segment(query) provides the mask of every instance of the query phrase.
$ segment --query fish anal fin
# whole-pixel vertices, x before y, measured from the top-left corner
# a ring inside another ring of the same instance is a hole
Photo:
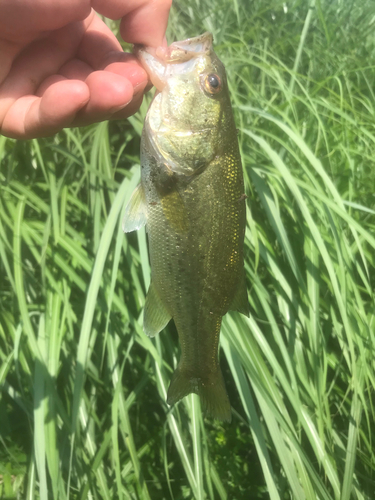
[[[167,404],[172,405],[176,403],[184,397],[191,393],[199,394],[203,413],[213,418],[224,421],[231,422],[231,408],[224,381],[219,365],[216,370],[203,377],[193,376],[191,372],[185,368],[180,364],[173,374],[167,396]]]
[[[250,313],[250,308],[249,304],[246,284],[245,277],[244,273],[243,273],[235,294],[233,299],[230,305],[229,310],[235,311],[239,312],[248,317],[249,317]]]
[[[147,336],[153,337],[157,334],[167,325],[171,318],[170,314],[167,310],[159,296],[159,295],[152,281],[151,281],[149,289],[146,298],[144,310],[143,328]]]
[[[131,232],[139,229],[145,225],[147,221],[147,210],[145,196],[143,188],[140,183],[135,189],[131,197],[125,210],[122,226],[124,232]]]

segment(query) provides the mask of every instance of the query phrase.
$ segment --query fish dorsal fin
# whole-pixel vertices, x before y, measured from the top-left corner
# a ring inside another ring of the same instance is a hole
[[[250,312],[250,307],[249,305],[247,291],[245,277],[244,273],[243,273],[234,297],[230,305],[229,310],[237,311],[243,314],[249,318]]]
[[[167,310],[162,302],[152,281],[151,281],[149,289],[146,298],[144,310],[143,328],[147,336],[153,337],[163,329],[167,325],[171,318],[171,316]]]
[[[145,225],[147,221],[147,210],[145,196],[144,191],[140,183],[135,189],[131,196],[131,197],[125,210],[122,226],[124,232],[131,232],[139,229]]]

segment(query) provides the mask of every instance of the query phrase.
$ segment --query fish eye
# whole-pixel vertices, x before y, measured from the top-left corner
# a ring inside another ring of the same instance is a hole
[[[220,92],[222,88],[222,83],[220,77],[216,74],[212,73],[207,75],[204,78],[204,87],[206,91],[210,94],[216,94]]]

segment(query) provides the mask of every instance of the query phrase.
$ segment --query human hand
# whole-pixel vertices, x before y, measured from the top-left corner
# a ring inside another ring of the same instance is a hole
[[[157,46],[165,44],[165,33],[171,0],[31,0],[1,0],[0,5],[0,134],[17,139],[27,139],[52,135],[63,128],[85,125],[108,119],[125,118],[136,112],[142,101],[143,93],[148,81],[147,75],[133,55],[124,53],[116,37],[94,11],[112,19],[121,19],[120,34],[126,42]]]

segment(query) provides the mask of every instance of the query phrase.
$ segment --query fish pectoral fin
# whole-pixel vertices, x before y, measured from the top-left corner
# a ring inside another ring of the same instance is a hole
[[[188,231],[189,227],[189,223],[188,218],[186,212],[186,208],[183,201],[181,196],[177,190],[175,190],[161,197],[161,204],[163,211],[165,217],[172,228],[178,233],[184,233]]]
[[[143,328],[147,336],[153,337],[163,329],[168,323],[171,319],[171,315],[167,310],[162,302],[152,281],[151,281],[149,289],[146,298],[144,310]]]
[[[246,284],[245,277],[244,273],[243,273],[237,289],[234,297],[230,305],[229,310],[237,311],[248,317],[249,317],[250,313],[250,308],[249,304]]]
[[[135,189],[131,197],[125,210],[122,226],[124,232],[131,232],[139,229],[145,225],[147,221],[147,209],[145,196],[143,188],[140,183]]]
[[[173,229],[178,233],[188,232],[189,223],[184,202],[178,188],[179,181],[178,177],[171,167],[166,163],[158,163],[158,176],[155,181],[155,188],[158,193],[163,212],[164,215],[171,227]]]

